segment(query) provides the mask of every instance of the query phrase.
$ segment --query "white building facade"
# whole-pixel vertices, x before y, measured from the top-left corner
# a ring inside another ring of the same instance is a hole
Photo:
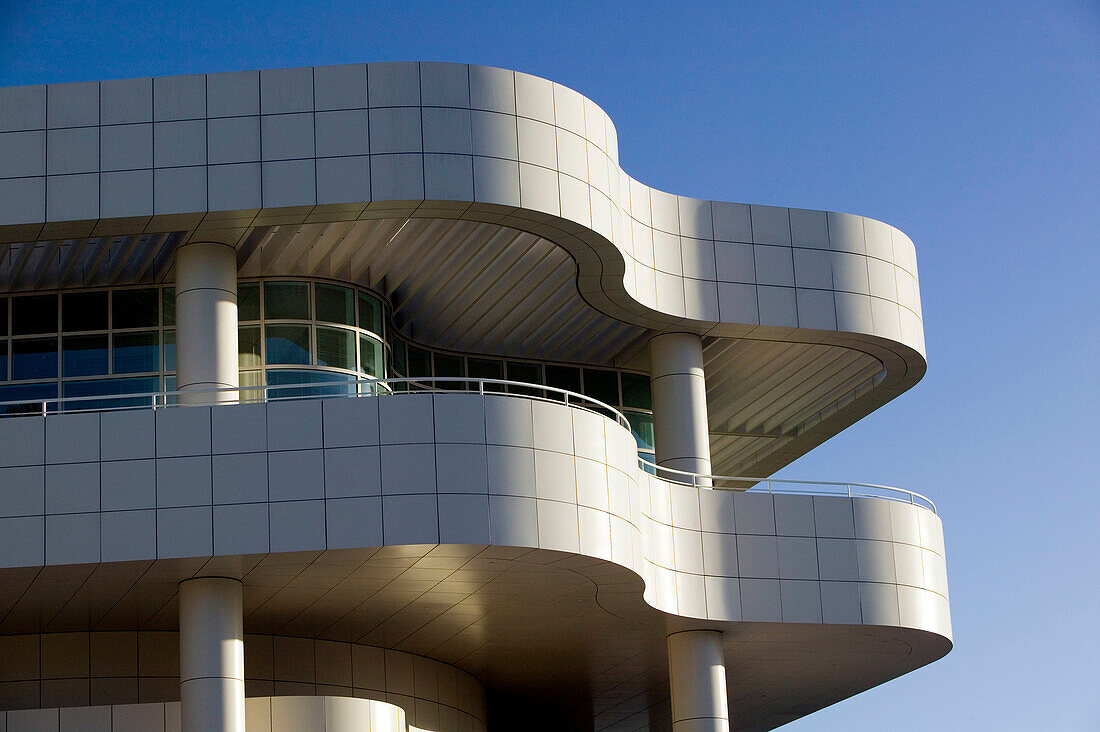
[[[914,246],[901,231],[863,216],[692,199],[651,189],[622,171],[613,123],[596,104],[566,87],[518,72],[461,64],[385,63],[4,88],[0,95],[0,730],[468,730],[507,729],[678,730],[770,729],[943,657],[952,646],[941,522],[928,498],[885,486],[770,481],[772,473],[915,384],[926,370]]]

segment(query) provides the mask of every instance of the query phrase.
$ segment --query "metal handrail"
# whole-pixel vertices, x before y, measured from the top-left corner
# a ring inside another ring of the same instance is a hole
[[[933,501],[919,493],[890,486],[866,483],[799,480],[704,474],[663,467],[639,455],[639,467],[650,474],[668,481],[697,488],[706,488],[718,490],[748,492],[765,492],[773,494],[829,495],[843,495],[849,497],[879,498],[898,501],[924,507],[936,513],[937,509]]]
[[[610,416],[629,431],[629,421],[619,410],[601,401],[580,393],[554,387],[510,380],[461,377],[408,377],[359,379],[345,382],[308,382],[288,384],[212,388],[121,394],[98,395],[39,400],[19,400],[0,402],[0,416],[40,416],[78,411],[97,412],[126,411],[138,409],[161,409],[180,405],[180,396],[186,397],[186,406],[207,406],[236,403],[251,403],[278,400],[353,397],[365,397],[407,392],[501,394],[517,395],[515,391],[506,391],[503,387],[523,389],[518,395],[538,400],[561,403]],[[141,402],[114,406],[102,406],[80,409],[81,402]],[[236,399],[202,399],[202,395],[221,396],[236,394]],[[290,390],[314,392],[297,395]],[[442,386],[438,384],[452,384],[460,388]],[[279,391],[290,394],[279,397]],[[336,390],[348,390],[337,394]]]
[[[104,412],[167,408],[179,405],[181,396],[186,396],[186,406],[201,406],[299,399],[377,396],[402,392],[509,394],[503,387],[523,389],[518,395],[528,398],[560,403],[613,417],[618,424],[630,431],[630,423],[619,410],[601,401],[585,395],[560,388],[509,380],[462,377],[408,377],[401,378],[360,379],[346,382],[310,382],[280,385],[264,385],[74,397],[43,400],[20,400],[0,402],[0,417],[42,416],[73,411]],[[864,483],[794,480],[701,474],[664,467],[639,456],[638,461],[641,469],[663,479],[697,488],[789,494],[812,494],[883,498],[924,506],[936,513],[936,507],[932,500],[920,494],[895,487]],[[119,406],[99,406],[81,410],[80,403],[139,401]],[[314,393],[279,396],[278,391],[308,390]],[[205,394],[215,397],[236,394],[236,399],[195,399]],[[351,393],[330,393],[334,389],[348,389]]]

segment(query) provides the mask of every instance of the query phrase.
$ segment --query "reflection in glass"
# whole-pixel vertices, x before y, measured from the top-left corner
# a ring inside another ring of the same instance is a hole
[[[58,373],[57,338],[46,338],[43,339],[16,340],[12,342],[12,380],[20,380],[57,378]]]
[[[309,296],[309,283],[279,282],[268,282],[263,285],[264,319],[293,319],[306,320],[310,319]]]
[[[259,283],[239,283],[237,291],[238,309],[238,321],[252,321],[260,319],[260,288]]]
[[[241,326],[238,331],[238,368],[245,368],[258,367],[262,365],[261,354],[261,330],[259,326]]]
[[[384,378],[383,361],[383,346],[380,342],[368,336],[359,336],[360,350],[360,371],[374,378]]]
[[[304,386],[300,388],[281,388],[269,390],[268,400],[333,396],[347,396],[355,394],[355,375],[324,371],[273,369],[267,371],[267,381],[270,386],[309,384],[317,386]]]
[[[267,325],[265,329],[265,351],[267,364],[311,364],[309,345],[310,341],[309,326],[303,325]]]
[[[158,335],[156,331],[135,333],[118,333],[113,336],[113,349],[114,373],[137,373],[158,371]]]
[[[404,342],[400,341],[395,341],[392,346],[392,359],[394,376],[401,377],[407,376],[406,347]]]
[[[132,394],[149,396],[134,396],[118,398],[92,399],[66,403],[63,409],[70,411],[132,407],[147,407],[153,402],[151,394],[159,390],[159,377],[149,377],[94,380],[63,382],[63,398],[78,397],[124,395]]]
[[[129,289],[117,290],[112,293],[112,327],[118,329],[154,327],[158,326],[160,293],[155,289]]]
[[[368,330],[380,336],[384,336],[383,329],[383,310],[381,301],[370,295],[360,292],[358,296],[359,320],[359,327],[363,329]]]
[[[58,333],[57,306],[58,299],[56,295],[35,295],[12,297],[12,333],[16,335],[46,333]]]
[[[624,415],[630,423],[632,433],[640,450],[649,451],[654,451],[653,417],[652,414],[630,411],[624,411]]]
[[[316,320],[354,326],[355,320],[354,300],[352,292],[349,288],[323,284],[316,284],[315,288],[316,310]]]
[[[62,294],[62,332],[70,332],[104,330],[108,329],[108,294],[105,290],[101,292],[67,293]]]
[[[0,381],[6,381],[8,378],[8,364],[7,341],[0,341]]]
[[[247,387],[259,387],[263,385],[263,371],[239,371],[240,401],[243,403],[262,401],[263,395],[263,390],[258,388],[244,388]]]
[[[63,377],[102,375],[108,372],[107,334],[84,336],[65,336],[62,341],[63,348],[62,359],[62,373]]]
[[[6,298],[0,298],[0,336],[6,336],[8,328],[8,320],[7,316],[8,302]]]
[[[316,332],[317,344],[317,365],[351,370],[355,370],[355,336],[351,331],[330,328],[318,327]]]
[[[57,399],[57,382],[48,383],[0,386],[0,403],[17,402],[13,404],[0,404],[0,414],[42,414],[42,402]],[[48,408],[52,409],[55,405],[49,405]]]
[[[174,372],[176,369],[176,351],[175,330],[164,331],[164,369],[168,372]]]

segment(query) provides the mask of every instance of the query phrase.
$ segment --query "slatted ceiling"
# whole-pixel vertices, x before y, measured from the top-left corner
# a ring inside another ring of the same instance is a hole
[[[824,373],[828,372],[839,361],[844,361],[847,354],[843,349],[809,347],[802,350],[787,362],[777,360],[775,369],[765,369],[756,385],[732,406],[741,421],[733,431],[769,433],[775,427],[769,427],[768,421],[778,415],[784,414],[789,406],[796,401],[801,388],[808,382],[812,384]]]

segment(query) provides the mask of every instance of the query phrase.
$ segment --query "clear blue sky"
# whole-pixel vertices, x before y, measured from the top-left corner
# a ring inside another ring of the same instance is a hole
[[[889,483],[926,493],[938,503],[945,524],[956,648],[940,662],[790,725],[796,730],[1100,730],[1100,561],[1100,366],[1096,278],[1100,277],[1100,8],[1097,2],[822,3],[462,2],[29,2],[0,0],[0,85],[7,85],[385,60],[435,60],[480,63],[530,72],[570,86],[601,104],[617,124],[622,164],[633,176],[658,188],[699,197],[853,212],[882,219],[908,232],[917,246],[929,357],[929,374],[917,387],[787,468],[786,476]]]

